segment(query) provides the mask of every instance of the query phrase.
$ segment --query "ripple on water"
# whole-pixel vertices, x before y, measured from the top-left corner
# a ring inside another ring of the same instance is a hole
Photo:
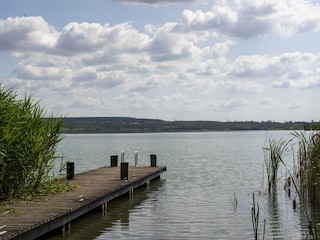
[[[63,239],[192,239],[253,239],[253,232],[251,219],[252,193],[255,192],[260,211],[260,230],[264,219],[266,219],[266,239],[303,239],[306,235],[306,226],[302,220],[301,210],[292,211],[292,198],[288,198],[280,185],[276,195],[271,197],[266,194],[263,177],[263,154],[262,147],[265,142],[266,132],[217,132],[214,133],[134,134],[104,135],[86,137],[86,135],[67,137],[63,140],[64,147],[63,152],[76,154],[78,169],[86,170],[92,164],[87,160],[94,158],[94,152],[98,153],[94,164],[100,166],[106,165],[106,156],[114,155],[124,149],[129,162],[133,160],[133,154],[135,150],[139,150],[139,164],[149,164],[149,154],[153,153],[157,154],[159,165],[166,165],[168,170],[162,177],[162,181],[156,181],[147,188],[135,189],[133,198],[123,197],[108,203],[108,215],[102,218],[99,213],[73,223],[71,234]],[[275,132],[275,136],[290,135],[290,132]],[[74,158],[69,154],[68,159]]]

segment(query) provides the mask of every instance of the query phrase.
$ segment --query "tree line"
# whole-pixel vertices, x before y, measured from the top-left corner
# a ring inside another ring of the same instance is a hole
[[[124,117],[82,117],[78,118],[65,118],[62,128],[63,133],[136,133],[159,132],[181,132],[204,131],[237,131],[260,130],[309,130],[313,129],[315,130],[320,128],[319,122],[294,122],[290,121],[286,122],[264,121],[259,122],[255,121],[229,121],[225,122],[217,121],[166,121],[158,119],[148,119]]]

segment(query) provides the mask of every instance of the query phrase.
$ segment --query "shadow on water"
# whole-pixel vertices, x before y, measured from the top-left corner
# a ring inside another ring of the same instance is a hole
[[[130,213],[136,209],[138,209],[142,202],[148,199],[150,195],[153,191],[157,191],[165,184],[165,180],[157,179],[152,181],[150,185],[145,185],[141,187],[134,190],[133,197],[128,194],[123,195],[109,202],[108,203],[106,216],[102,216],[102,212],[101,208],[96,209],[80,218],[75,220],[71,224],[71,229],[63,235],[61,229],[58,229],[54,232],[49,235],[44,236],[38,239],[61,240],[61,239],[68,240],[84,240],[95,239],[103,234],[109,231],[116,226],[120,226],[120,230],[127,230],[129,226],[130,222]]]

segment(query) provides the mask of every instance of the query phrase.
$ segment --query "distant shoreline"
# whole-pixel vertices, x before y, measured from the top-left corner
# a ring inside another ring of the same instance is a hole
[[[225,122],[215,121],[166,121],[158,119],[130,118],[130,117],[69,117],[64,119],[64,122],[62,128],[62,133],[146,133],[169,132],[195,132],[226,131],[275,130],[320,130],[320,122],[293,122],[291,121],[282,123],[273,121],[264,121],[260,122],[254,121],[229,121]]]

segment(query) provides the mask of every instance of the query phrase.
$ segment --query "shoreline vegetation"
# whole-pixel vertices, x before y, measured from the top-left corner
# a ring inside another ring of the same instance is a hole
[[[268,138],[265,146],[263,149],[265,154],[264,159],[265,166],[268,183],[268,193],[270,196],[277,193],[277,184],[281,178],[278,177],[278,171],[281,164],[284,168],[286,177],[284,189],[285,189],[289,198],[292,196],[292,203],[293,209],[295,212],[297,200],[300,205],[301,213],[306,220],[309,230],[310,239],[320,239],[320,233],[319,223],[320,217],[319,215],[320,211],[320,165],[320,133],[318,129],[307,133],[301,130],[292,132],[292,138],[288,140],[280,139]],[[259,239],[258,237],[259,208],[255,209],[255,202],[253,198],[252,222],[254,231],[255,239]],[[284,156],[291,152],[293,165],[292,166],[284,161]]]
[[[66,165],[62,163],[62,158],[56,155],[56,150],[58,143],[62,140],[61,127],[63,122],[63,118],[44,118],[47,114],[43,107],[30,96],[25,95],[24,99],[18,99],[17,93],[10,89],[4,89],[0,84],[0,187],[0,205],[5,200],[23,199],[30,200],[37,196],[69,190],[69,186],[65,186],[60,180],[63,174]],[[61,164],[58,172],[54,172],[55,161],[61,158]]]
[[[301,205],[308,220],[308,225],[312,239],[318,239],[319,231],[318,227],[319,217],[311,213],[320,211],[320,122],[286,122],[264,121],[260,122],[250,121],[229,121],[225,122],[213,121],[167,121],[156,119],[144,119],[125,117],[102,117],[60,118],[46,117],[47,113],[41,106],[39,102],[34,101],[32,96],[26,96],[22,99],[17,99],[17,93],[10,89],[4,89],[0,84],[0,206],[5,206],[7,201],[24,200],[31,200],[35,198],[59,192],[74,190],[77,186],[65,184],[61,180],[66,166],[63,162],[63,156],[56,156],[57,144],[63,139],[62,133],[133,133],[166,132],[227,131],[289,130],[293,132],[294,138],[298,139],[298,150],[289,146],[292,140],[286,141],[282,139],[278,140],[270,138],[264,147],[265,155],[264,161],[268,178],[268,193],[272,196],[276,191],[276,184],[279,178],[277,177],[279,165],[283,165],[289,174],[287,187],[293,185]],[[259,206],[253,195],[252,220],[255,239],[259,239]],[[299,162],[290,169],[283,160],[284,153],[292,150],[294,163]],[[61,158],[61,165],[57,173],[53,172],[55,161]],[[263,240],[265,236],[265,221],[263,227]],[[308,206],[317,211],[307,211]],[[311,134],[302,131],[311,130]],[[288,194],[292,192],[288,187]],[[293,199],[295,205],[297,199]]]
[[[320,122],[294,122],[290,121],[286,122],[264,121],[259,122],[255,121],[228,121],[224,122],[216,121],[166,121],[158,119],[132,118],[130,117],[66,117],[61,128],[62,133],[143,133],[166,132],[185,132],[208,131],[233,131],[266,130],[320,130]]]

